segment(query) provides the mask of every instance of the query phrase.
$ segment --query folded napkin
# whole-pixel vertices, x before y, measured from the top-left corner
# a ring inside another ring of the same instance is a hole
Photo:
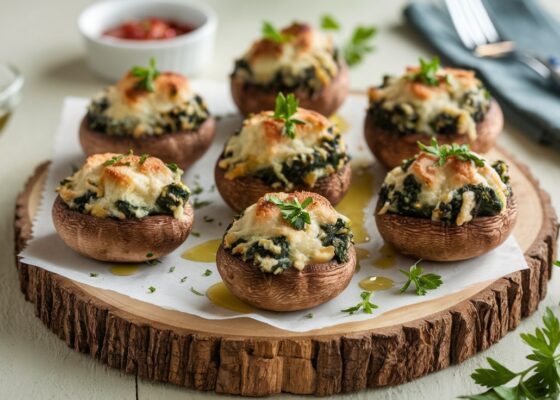
[[[453,64],[478,71],[479,75],[503,107],[509,121],[513,122],[525,133],[541,143],[551,145],[560,150],[560,90],[554,87],[520,62],[510,59],[489,59],[477,58],[463,46],[453,26],[449,15],[442,1],[439,5],[429,2],[414,1],[404,11],[406,18],[441,55],[445,60]],[[545,57],[560,57],[560,24],[538,6],[535,0],[484,0],[485,4],[503,38],[517,42],[518,48],[528,50],[537,55]]]

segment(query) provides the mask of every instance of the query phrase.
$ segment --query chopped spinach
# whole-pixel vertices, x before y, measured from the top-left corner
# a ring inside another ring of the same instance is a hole
[[[389,201],[401,215],[424,218],[431,218],[433,207],[422,205],[419,200],[419,196],[422,189],[420,184],[416,179],[412,174],[406,176],[403,182],[403,191],[395,190],[394,185],[382,185],[379,195],[381,205]]]
[[[164,187],[164,188],[159,196],[156,201],[156,205],[165,213],[173,214],[174,210],[186,203],[188,201],[190,194],[187,188],[181,184],[173,183]]]
[[[338,262],[346,262],[348,258],[348,250],[352,242],[353,235],[352,234],[347,223],[340,218],[338,218],[335,224],[325,224],[320,226],[323,231],[325,236],[322,239],[322,246],[333,246],[335,251],[335,257]]]
[[[289,256],[290,254],[289,243],[285,237],[281,236],[281,237],[270,238],[273,244],[280,247],[280,253],[277,254],[263,247],[257,242],[253,243],[245,252],[242,256],[242,260],[245,262],[250,261],[256,266],[262,269],[262,266],[259,260],[266,258],[272,258],[277,260],[277,264],[272,267],[271,273],[276,274],[280,273],[292,266],[293,263]],[[232,244],[232,249],[245,241],[241,239]]]
[[[88,190],[82,196],[78,197],[73,200],[74,207],[71,208],[73,208],[80,212],[84,212],[85,210],[85,206],[92,200],[96,199],[97,195],[93,192]]]
[[[491,216],[499,214],[502,210],[504,206],[497,196],[494,190],[481,184],[477,185],[471,185],[469,184],[462,187],[454,192],[452,200],[446,203],[441,203],[436,211],[440,220],[450,222],[455,221],[461,209],[463,202],[463,193],[469,191],[474,193],[475,197],[475,206],[470,214],[474,217]]]

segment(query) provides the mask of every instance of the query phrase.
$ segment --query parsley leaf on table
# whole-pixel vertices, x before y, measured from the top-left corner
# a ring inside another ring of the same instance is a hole
[[[440,68],[440,59],[436,55],[431,61],[427,61],[422,58],[419,59],[420,63],[420,70],[417,72],[410,75],[410,79],[414,81],[419,82],[431,86],[439,86],[439,80],[437,74]]]
[[[454,143],[450,145],[447,144],[439,145],[436,139],[432,137],[430,146],[425,145],[421,142],[417,142],[419,149],[424,152],[438,157],[438,161],[437,162],[439,166],[443,166],[449,157],[454,157],[461,161],[465,161],[472,160],[478,168],[484,166],[484,159],[481,158],[476,154],[470,150],[470,146],[466,143],[461,145]]]
[[[149,67],[134,66],[131,71],[131,73],[133,76],[141,78],[137,84],[137,88],[146,90],[150,92],[155,92],[154,81],[161,73],[156,69],[156,60],[152,57],[149,62]]]
[[[378,30],[373,26],[357,26],[353,32],[350,39],[342,48],[342,53],[347,65],[351,67],[361,63],[366,53],[371,53],[374,49],[369,43]]]
[[[343,312],[349,313],[349,315],[352,315],[361,309],[365,313],[372,314],[374,309],[378,308],[378,306],[370,302],[370,299],[373,293],[374,292],[364,291],[360,294],[362,301],[356,305],[340,311]]]
[[[425,295],[428,290],[433,290],[440,286],[443,283],[440,275],[430,273],[428,274],[423,274],[423,268],[418,265],[421,260],[419,260],[411,266],[408,272],[401,269],[400,272],[408,278],[407,282],[403,286],[400,290],[401,293],[404,293],[409,287],[412,282],[415,286],[415,291],[417,295]]]
[[[286,96],[281,92],[276,96],[275,109],[273,118],[282,120],[284,123],[282,133],[292,139],[295,138],[296,132],[296,125],[302,125],[306,122],[291,117],[297,112],[298,105],[298,101],[292,92]]]
[[[548,307],[542,319],[545,327],[536,329],[534,334],[526,333],[520,335],[523,341],[532,348],[532,352],[526,358],[534,363],[525,370],[518,372],[512,371],[495,360],[487,357],[489,368],[479,368],[470,376],[476,383],[490,389],[482,394],[460,397],[464,399],[476,400],[493,399],[514,399],[519,400],[532,399],[541,400],[558,398],[560,394],[560,355],[558,351],[560,344],[560,321]],[[516,378],[516,384],[511,387],[504,386]]]
[[[268,195],[265,200],[276,205],[280,208],[282,216],[288,222],[297,230],[303,230],[306,223],[310,225],[311,221],[309,213],[303,210],[310,205],[313,201],[312,197],[307,197],[301,204],[295,196],[292,200],[285,201],[281,200],[277,197]]]

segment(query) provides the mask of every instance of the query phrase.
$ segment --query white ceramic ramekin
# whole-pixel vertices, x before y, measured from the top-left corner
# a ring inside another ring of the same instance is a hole
[[[98,76],[113,81],[119,80],[133,65],[147,65],[150,58],[155,57],[157,61],[157,68],[162,71],[172,71],[192,76],[210,63],[213,55],[215,33],[217,26],[217,17],[212,9],[202,4],[173,0],[106,0],[92,4],[81,13],[78,20],[79,29],[85,41],[88,67]],[[135,41],[103,36],[104,31],[132,19],[143,19],[141,18],[154,17],[176,21],[196,27],[192,32],[165,40]]]

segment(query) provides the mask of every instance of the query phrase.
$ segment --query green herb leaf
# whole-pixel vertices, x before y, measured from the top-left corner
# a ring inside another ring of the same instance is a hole
[[[207,277],[212,275],[213,271],[212,273],[212,270],[208,269],[207,268],[203,274],[203,276]]]
[[[167,163],[166,165],[171,171],[175,173],[176,172],[177,172],[179,168],[177,164],[173,163]]]
[[[125,157],[133,154],[133,151],[131,150],[130,149],[128,153],[115,156],[110,159],[105,161],[103,164],[103,166],[109,166],[113,165],[117,163]]]
[[[311,219],[309,213],[303,210],[313,202],[312,197],[308,197],[300,204],[298,199],[295,197],[287,201],[280,200],[277,196],[266,195],[265,200],[276,205],[280,208],[282,216],[288,222],[297,230],[302,230],[305,228],[305,224],[311,224]]]
[[[161,73],[156,69],[156,60],[152,57],[149,62],[149,66],[147,67],[136,66],[132,68],[131,73],[134,77],[139,77],[140,79],[137,84],[137,88],[146,90],[150,92],[155,92],[154,81]]]
[[[306,314],[305,313],[304,318],[308,319],[312,319],[314,315],[313,316],[313,312],[312,314],[311,312]]]
[[[191,231],[191,232],[190,234],[195,237],[200,237],[200,233],[196,231]]]
[[[175,266],[172,266],[170,267],[168,272],[171,273],[173,273],[174,272],[176,268]]]
[[[195,182],[194,185],[194,189],[192,189],[192,193],[193,195],[197,195],[201,194],[204,190],[202,186],[197,182]]]
[[[189,278],[187,276],[183,276],[185,277],[181,278],[180,282],[183,283]]]
[[[521,400],[530,399],[550,399],[557,398],[560,394],[560,352],[558,352],[560,343],[560,321],[548,307],[542,319],[545,327],[536,329],[534,334],[526,333],[520,335],[524,342],[531,347],[532,353],[525,358],[534,362],[526,369],[519,372],[512,371],[495,360],[488,358],[489,368],[478,368],[470,377],[478,384],[491,389],[481,394],[460,397],[464,399],[482,400],[489,399],[517,399]],[[517,379],[513,387],[503,386],[513,380]]]
[[[330,30],[337,31],[340,29],[340,25],[336,19],[331,15],[326,14],[321,17],[321,29],[326,30]]]
[[[440,68],[440,59],[436,55],[431,61],[427,61],[422,58],[419,59],[420,63],[420,71],[409,76],[411,80],[432,86],[439,86],[439,80],[437,74]]]
[[[373,51],[374,49],[370,44],[370,42],[377,33],[376,27],[372,26],[357,26],[353,32],[350,39],[342,48],[343,56],[348,66],[352,67],[362,62],[365,55]]]
[[[146,255],[146,258],[150,258],[153,257],[153,253],[152,252],[148,252]]]
[[[100,274],[96,273],[93,272],[88,275],[91,277],[98,277],[99,275]]]
[[[361,309],[365,313],[372,314],[374,309],[378,308],[378,306],[370,302],[370,299],[374,292],[365,291],[360,294],[362,300],[356,305],[352,307],[345,309],[341,310],[341,312],[349,313],[349,315],[352,315]]]
[[[213,203],[211,202],[213,201],[201,201],[196,198],[195,198],[193,202],[192,207],[195,209],[199,209],[207,206]]]
[[[200,296],[204,296],[204,294],[198,291],[192,287],[191,287],[190,291],[194,294]]]
[[[141,165],[143,165],[146,160],[146,159],[150,157],[149,154],[142,154],[140,158],[139,163]]]
[[[148,289],[149,293],[154,293],[156,290],[156,288],[152,286],[151,285]]]
[[[287,136],[293,139],[296,135],[296,125],[303,125],[305,122],[291,117],[297,112],[298,104],[299,104],[297,99],[293,93],[291,93],[286,96],[281,92],[276,96],[275,107],[273,118],[282,120],[284,123],[282,133]]]
[[[445,144],[440,146],[435,138],[432,137],[430,147],[418,141],[417,144],[420,150],[428,154],[434,155],[438,158],[437,163],[440,167],[444,165],[448,158],[453,157],[461,161],[473,161],[477,167],[482,167],[485,165],[485,161],[476,154],[470,150],[470,146],[466,144],[459,145],[455,143],[451,145]]]
[[[401,293],[403,293],[407,290],[411,283],[414,283],[415,287],[415,291],[417,295],[425,295],[428,290],[433,290],[439,287],[443,283],[441,278],[442,277],[436,274],[423,274],[423,268],[418,265],[421,260],[419,260],[410,267],[409,271],[400,270],[400,272],[408,278],[406,282],[400,290]]]
[[[553,262],[553,265],[557,267],[560,267],[560,260],[556,260],[558,261]]]
[[[273,41],[277,43],[283,43],[289,41],[291,37],[290,35],[287,35],[278,30],[268,21],[263,21],[261,30],[262,36],[266,39]]]

